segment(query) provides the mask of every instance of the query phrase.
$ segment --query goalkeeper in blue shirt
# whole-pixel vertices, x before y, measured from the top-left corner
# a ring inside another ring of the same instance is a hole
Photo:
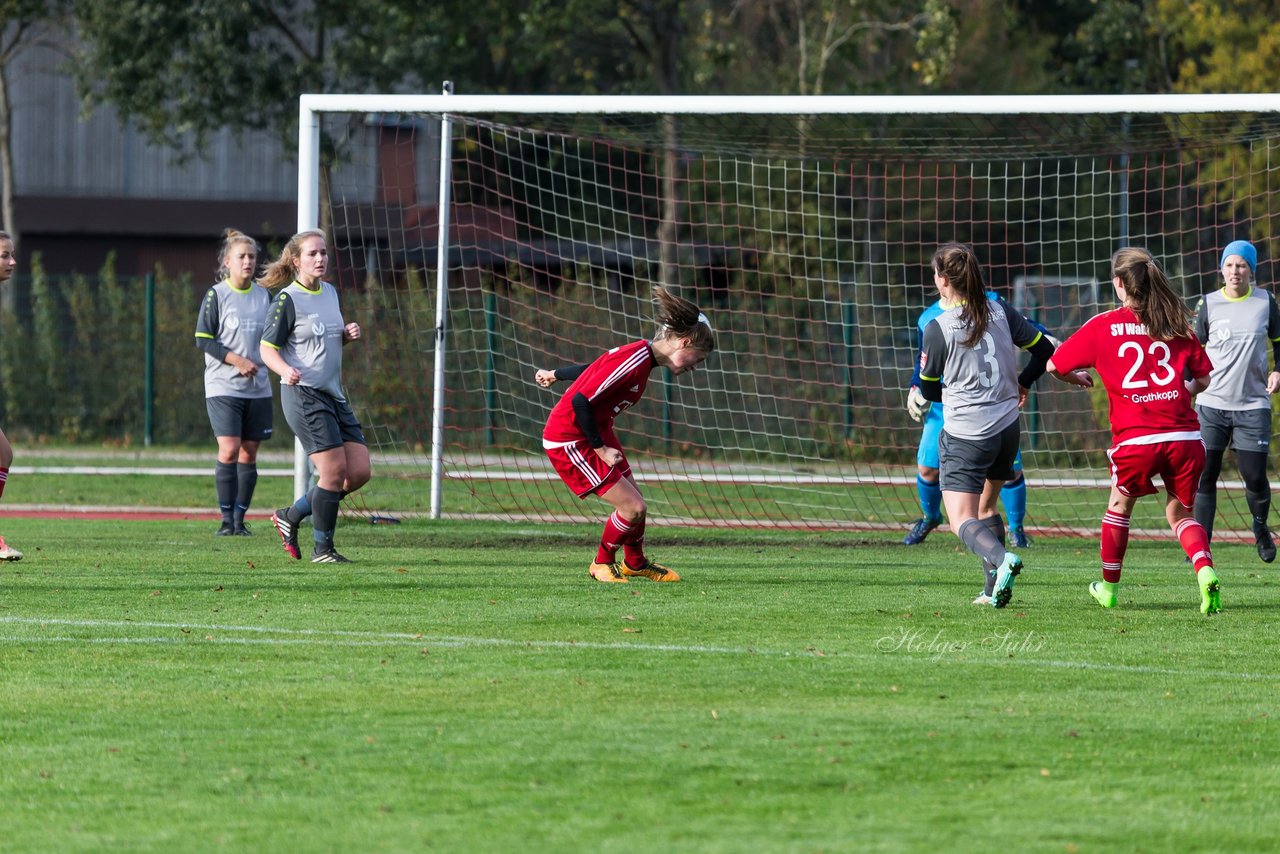
[[[919,545],[942,521],[942,494],[939,479],[939,456],[938,443],[945,421],[942,404],[932,404],[924,398],[919,390],[919,361],[917,357],[908,395],[907,410],[912,420],[924,423],[917,453],[917,489],[922,516],[914,522],[903,541],[904,545]],[[1014,461],[1014,477],[1001,489],[1001,500],[1006,512],[1008,533],[1015,548],[1025,548],[1032,544],[1024,529],[1026,509],[1026,482],[1020,451]],[[939,299],[924,310],[916,324],[921,337],[930,322],[945,310]],[[1032,322],[1044,335],[1050,335],[1042,325]],[[987,298],[994,299],[997,295],[989,290]]]

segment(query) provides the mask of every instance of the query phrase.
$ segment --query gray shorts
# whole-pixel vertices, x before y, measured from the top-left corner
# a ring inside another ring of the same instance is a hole
[[[1196,406],[1201,428],[1201,433],[1206,449],[1210,451],[1223,451],[1230,447],[1240,451],[1269,454],[1272,414],[1270,409],[1223,410],[1205,406]]]
[[[287,422],[308,455],[342,446],[348,442],[367,444],[361,428],[348,402],[338,400],[328,393],[308,386],[281,384],[281,405]]]
[[[233,436],[245,441],[263,441],[269,439],[273,432],[273,410],[271,397],[251,398],[228,396],[206,397],[207,412],[215,436]]]
[[[1020,438],[1020,419],[1016,419],[995,436],[975,440],[959,438],[951,435],[944,428],[939,441],[940,469],[940,484],[943,491],[973,494],[982,494],[987,480],[1005,481],[1014,476],[1014,461],[1018,454]]]

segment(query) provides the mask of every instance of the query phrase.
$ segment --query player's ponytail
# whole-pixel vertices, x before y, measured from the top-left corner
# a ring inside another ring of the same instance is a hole
[[[228,256],[235,245],[246,244],[252,247],[255,255],[261,254],[261,249],[257,241],[236,229],[229,227],[223,230],[221,247],[218,256],[218,267],[215,274],[221,281],[229,278]]]
[[[1147,333],[1153,340],[1162,341],[1193,337],[1190,309],[1173,289],[1163,269],[1146,249],[1139,247],[1127,247],[1116,252],[1112,259],[1112,276],[1119,279],[1125,291],[1126,303],[1147,328]]]
[[[658,306],[655,318],[658,326],[654,339],[687,338],[691,348],[708,353],[715,351],[716,346],[715,335],[706,316],[700,310],[697,305],[676,295],[664,287],[658,286],[653,288],[653,294]]]
[[[986,333],[990,315],[989,301],[986,296],[987,287],[976,254],[972,248],[964,244],[953,242],[942,245],[935,253],[932,260],[932,267],[935,274],[944,276],[961,301],[960,318],[969,328],[969,334],[962,343],[967,347],[974,347]]]
[[[301,245],[304,240],[310,237],[318,237],[324,240],[326,235],[320,230],[307,230],[294,235],[283,248],[278,259],[266,265],[259,280],[260,284],[268,288],[274,288],[292,283],[297,275],[297,264],[301,257]]]

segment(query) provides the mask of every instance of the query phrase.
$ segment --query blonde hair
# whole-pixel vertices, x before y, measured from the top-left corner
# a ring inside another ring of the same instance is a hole
[[[972,248],[962,243],[953,242],[942,245],[935,253],[932,259],[932,268],[935,273],[944,277],[963,301],[960,310],[960,318],[969,328],[969,334],[962,343],[967,347],[974,347],[986,332],[990,315],[990,309],[986,295],[987,287],[976,254]]]
[[[266,265],[259,280],[262,285],[268,288],[273,288],[293,282],[297,273],[297,263],[301,256],[301,243],[311,237],[318,237],[328,243],[324,232],[318,229],[313,229],[297,233],[287,242],[278,259]]]
[[[261,253],[261,249],[257,241],[236,229],[228,227],[223,231],[221,248],[218,257],[218,267],[216,273],[220,279],[229,279],[229,270],[227,262],[227,258],[234,246],[242,244],[247,244],[253,247],[253,252],[257,255]]]
[[[653,288],[653,295],[658,307],[655,317],[658,327],[654,340],[688,338],[690,347],[707,353],[714,351],[716,347],[715,335],[706,317],[695,304],[674,294],[668,288],[657,286]]]
[[[1149,337],[1157,341],[1168,341],[1180,338],[1192,338],[1191,311],[1172,287],[1164,271],[1147,250],[1139,247],[1125,247],[1112,256],[1112,276],[1120,279],[1125,291],[1126,302],[1145,326]]]

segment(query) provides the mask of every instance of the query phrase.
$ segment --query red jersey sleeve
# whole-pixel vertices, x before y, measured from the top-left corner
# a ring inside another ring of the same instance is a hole
[[[637,403],[643,395],[651,371],[656,364],[648,342],[642,340],[613,349],[597,358],[569,387],[553,408],[543,432],[544,443],[554,444],[580,441],[586,438],[577,423],[572,404],[575,395],[581,393],[590,401],[597,428],[606,437],[613,430],[613,421],[621,412]]]

